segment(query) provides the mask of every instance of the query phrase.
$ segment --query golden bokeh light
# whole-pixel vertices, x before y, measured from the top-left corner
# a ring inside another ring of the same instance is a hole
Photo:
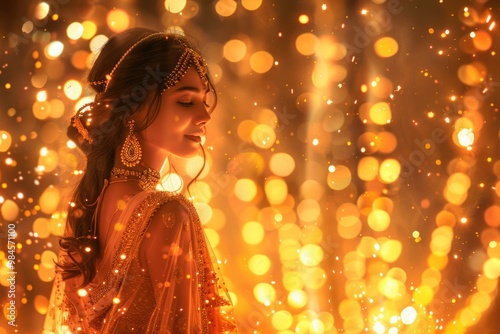
[[[284,153],[277,153],[271,156],[269,163],[269,168],[275,175],[283,177],[289,176],[294,171],[295,167],[295,161],[291,155],[283,152]]]
[[[18,216],[20,211],[18,206],[17,203],[12,200],[8,199],[1,204],[0,211],[2,218],[7,221],[15,221]]]
[[[274,287],[270,284],[268,283],[260,283],[256,284],[253,290],[254,295],[255,299],[264,305],[268,306],[269,305],[275,300],[276,296],[276,291]]]
[[[458,76],[461,81],[465,84],[471,86],[477,86],[481,84],[485,80],[486,72],[486,68],[481,63],[475,62],[471,64],[462,65],[458,70]]]
[[[350,184],[352,177],[350,170],[346,166],[338,165],[333,167],[332,171],[328,173],[327,178],[328,185],[331,189],[336,190],[341,190],[346,188]]]
[[[381,243],[380,250],[378,253],[381,258],[385,261],[391,263],[395,262],[400,256],[402,251],[402,244],[399,240],[395,240],[389,239],[390,240],[385,240]]]
[[[62,42],[58,41],[54,41],[50,43],[45,47],[44,52],[45,56],[49,59],[55,59],[61,55],[64,50],[64,45]]]
[[[264,275],[270,270],[271,266],[271,262],[268,256],[261,254],[256,254],[249,259],[248,264],[250,271],[254,274],[260,276]]]
[[[390,224],[390,217],[388,213],[386,211],[382,210],[373,210],[368,216],[367,220],[368,224],[372,230],[379,232],[385,231],[389,226]]]
[[[385,125],[391,122],[392,118],[391,109],[388,103],[384,102],[379,102],[371,106],[369,113],[371,121],[378,125]]]
[[[266,124],[259,124],[253,128],[251,135],[251,139],[254,145],[260,148],[265,149],[271,148],[274,144],[276,140],[276,134],[273,128]]]
[[[286,310],[280,310],[273,314],[272,319],[272,323],[273,327],[277,330],[283,331],[289,329],[292,325],[294,321],[293,315],[288,311]]]
[[[215,10],[217,14],[223,17],[228,17],[234,14],[237,8],[237,2],[233,0],[218,0],[215,4]],[[172,0],[175,1],[177,0]]]
[[[7,152],[9,149],[12,143],[12,138],[9,132],[2,130],[0,132],[0,152]]]
[[[237,39],[233,39],[225,43],[223,48],[223,52],[224,58],[231,62],[238,62],[242,60],[245,56],[247,52],[247,48],[246,44],[242,41]]]
[[[398,52],[399,48],[398,42],[393,38],[391,37],[383,37],[379,39],[374,43],[374,48],[376,53],[379,57],[386,58],[392,57],[393,56]]]
[[[298,52],[303,55],[308,56],[313,55],[316,51],[316,47],[318,43],[318,37],[315,35],[311,33],[303,33],[297,37],[295,42],[295,46]]]
[[[83,21],[82,24],[84,30],[81,37],[86,40],[89,40],[94,37],[97,31],[97,27],[95,23],[92,21]]]
[[[241,3],[244,9],[251,11],[254,11],[260,8],[263,0],[242,0]]]
[[[257,194],[257,187],[254,181],[250,179],[240,179],[235,183],[234,188],[234,193],[237,198],[242,201],[246,202],[250,202],[254,199]]]
[[[266,196],[268,200],[271,205],[279,205],[283,203],[287,198],[288,192],[288,188],[286,183],[284,180],[276,178],[271,178],[266,181],[265,186],[265,190]]]
[[[479,31],[475,31],[475,36],[473,39],[473,43],[476,48],[480,51],[486,51],[490,49],[493,43],[493,40],[489,32],[484,30],[477,30]]]
[[[308,300],[307,294],[302,290],[293,290],[288,293],[288,297],[287,300],[289,305],[293,308],[299,309],[303,307],[307,304]]]
[[[358,217],[354,216],[345,216],[338,220],[337,231],[340,236],[345,239],[353,239],[357,237],[360,233],[362,228],[362,222]]]
[[[254,245],[260,244],[263,240],[265,236],[265,232],[261,222],[252,221],[244,224],[242,228],[242,236],[244,240],[247,244]]]
[[[50,214],[54,213],[58,207],[60,199],[60,192],[57,187],[49,186],[44,191],[40,197],[39,201],[40,207],[40,209],[43,213]]]
[[[164,2],[164,6],[166,10],[172,13],[179,13],[185,9],[187,2],[186,0],[165,0]]]
[[[83,91],[83,89],[81,83],[75,80],[68,80],[64,85],[64,90],[65,94],[69,99],[73,100],[77,100],[81,95]]]
[[[359,162],[357,170],[358,177],[362,180],[366,181],[370,181],[375,179],[378,176],[379,172],[379,163],[377,159],[373,157],[363,157]]]
[[[263,73],[267,72],[272,68],[274,60],[273,56],[268,52],[266,51],[260,51],[253,53],[250,57],[250,66],[254,72],[259,73]]]
[[[70,39],[75,40],[77,40],[82,37],[82,36],[84,32],[84,27],[81,23],[77,22],[71,22],[73,23],[69,24],[66,30],[67,35]]]
[[[162,179],[161,184],[161,186],[164,190],[174,192],[179,192],[183,185],[184,184],[183,179],[179,174],[175,173],[169,173],[166,178]]]
[[[91,38],[89,46],[90,47],[90,51],[94,53],[98,53],[103,46],[108,40],[108,37],[104,35],[100,34],[102,35],[96,35]]]
[[[380,180],[384,183],[392,183],[396,181],[399,177],[401,172],[401,165],[399,161],[395,159],[389,158],[390,159],[385,159],[380,165],[379,174]]]
[[[301,14],[298,19],[298,21],[302,24],[307,24],[309,21],[309,16],[305,14]]]
[[[297,213],[300,219],[307,223],[313,222],[319,217],[321,210],[320,206],[319,206],[318,202],[312,199],[304,199],[298,204],[297,209]]]
[[[130,20],[129,16],[126,11],[119,9],[114,9],[110,11],[109,11],[107,15],[106,20],[108,26],[110,30],[116,33],[123,31],[128,28],[130,24]],[[174,2],[179,3],[183,1],[181,0],[177,1]]]

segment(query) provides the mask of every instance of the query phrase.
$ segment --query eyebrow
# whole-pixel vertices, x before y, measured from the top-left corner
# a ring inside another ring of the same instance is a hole
[[[190,91],[198,93],[201,92],[199,88],[192,86],[184,86],[177,88],[174,92]]]

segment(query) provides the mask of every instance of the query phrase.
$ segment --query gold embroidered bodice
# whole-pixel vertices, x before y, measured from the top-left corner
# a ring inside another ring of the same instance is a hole
[[[206,239],[194,206],[182,195],[165,192],[147,191],[134,196],[129,202],[118,220],[124,224],[120,232],[113,236],[100,263],[103,268],[109,268],[103,275],[102,281],[95,281],[85,287],[86,295],[75,289],[77,280],[62,281],[60,274],[56,276],[44,333],[66,333],[67,329],[74,333],[207,333],[236,333],[230,300]],[[143,257],[147,262],[141,264]],[[153,273],[156,280],[153,285]]]

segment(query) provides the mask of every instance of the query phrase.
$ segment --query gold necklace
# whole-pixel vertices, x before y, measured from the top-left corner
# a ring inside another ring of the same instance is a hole
[[[139,171],[128,169],[113,167],[111,171],[111,176],[114,176],[118,178],[123,178],[126,180],[133,180],[138,182],[140,187],[144,190],[151,190],[155,189],[160,180],[160,173],[152,168],[146,168],[141,171]]]

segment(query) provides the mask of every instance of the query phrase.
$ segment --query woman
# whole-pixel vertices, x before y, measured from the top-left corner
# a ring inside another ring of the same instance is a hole
[[[155,32],[149,29],[133,28],[111,37],[101,51],[88,75],[88,82],[96,93],[95,101],[81,108],[73,118],[67,134],[87,156],[87,166],[69,209],[65,237],[60,240],[61,252],[44,333],[227,333],[236,332],[229,298],[192,203],[179,194],[155,190],[160,180],[159,171],[168,156],[191,157],[203,149],[200,142],[214,106],[207,105],[207,99],[215,93],[205,62],[198,52],[180,35]]]

